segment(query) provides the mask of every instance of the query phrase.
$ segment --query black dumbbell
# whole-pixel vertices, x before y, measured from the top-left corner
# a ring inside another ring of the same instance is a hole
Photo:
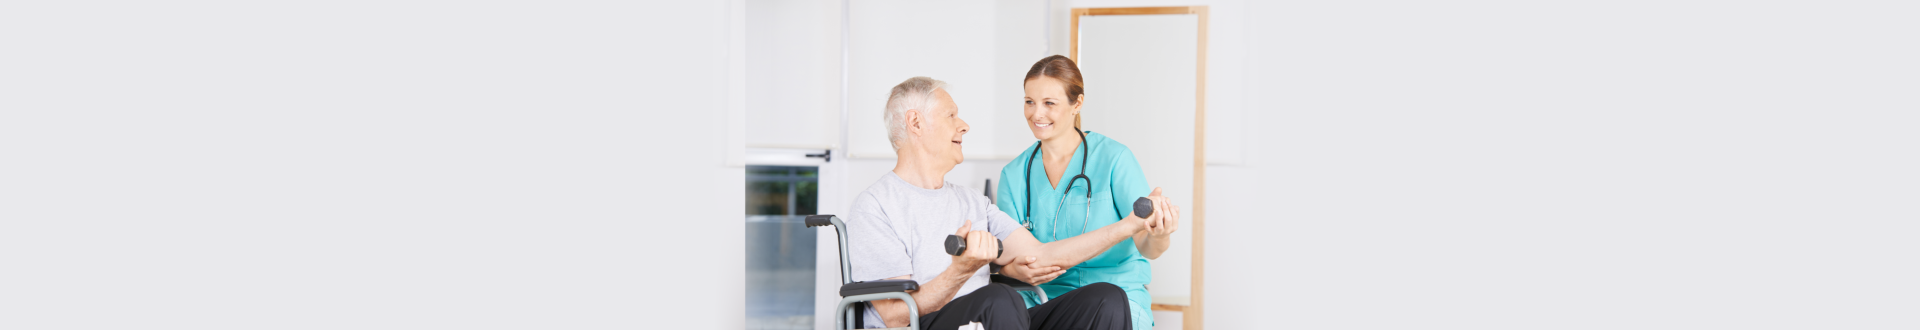
[[[945,241],[945,249],[948,254],[955,256],[961,255],[967,249],[966,240],[964,237],[956,235],[948,235]],[[1004,253],[1004,242],[999,241],[996,237],[996,241],[1002,244],[996,244],[999,248],[995,256],[997,258]]]
[[[1140,197],[1133,204],[1133,211],[1134,215],[1141,218],[1145,218],[1151,216],[1153,212],[1153,202],[1149,199],[1145,197]]]

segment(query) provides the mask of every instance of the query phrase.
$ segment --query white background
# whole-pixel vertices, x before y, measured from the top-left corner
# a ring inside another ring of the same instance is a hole
[[[742,89],[732,85],[730,2],[332,2],[308,4],[174,3],[8,3],[0,6],[0,328],[502,328],[739,328],[742,315],[741,168],[728,165],[743,142]],[[1913,328],[1920,294],[1916,157],[1920,28],[1910,4],[1890,1],[1745,2],[1675,1],[1567,4],[1403,2],[1249,2],[1235,11],[1244,18],[1244,160],[1209,168],[1208,325],[1223,328],[1330,329],[1477,328]]]

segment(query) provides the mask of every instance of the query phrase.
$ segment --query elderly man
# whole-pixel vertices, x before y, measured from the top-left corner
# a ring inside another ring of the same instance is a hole
[[[922,329],[950,329],[976,322],[994,330],[1044,328],[1097,329],[1132,329],[1126,292],[1108,282],[1085,286],[1030,309],[1018,294],[1004,284],[990,284],[986,264],[1004,265],[1003,274],[1030,283],[1046,283],[1066,270],[1033,265],[1075,265],[1092,258],[1148,227],[1145,219],[1131,217],[1080,236],[1042,244],[1029,231],[977,193],[944,180],[944,176],[963,160],[961,145],[969,127],[958,115],[958,108],[939,80],[916,76],[894,87],[887,102],[884,118],[897,159],[896,167],[856,197],[846,218],[853,280],[912,279],[920,284],[919,290],[910,293],[917,304]],[[909,309],[901,299],[875,301],[862,317],[868,328],[907,326]],[[946,254],[943,243],[948,234],[965,237],[967,249],[959,257]],[[996,256],[1002,239],[1005,243],[1003,255]]]

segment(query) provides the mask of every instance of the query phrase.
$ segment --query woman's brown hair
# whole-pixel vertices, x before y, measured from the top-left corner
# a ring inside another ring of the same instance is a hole
[[[1084,85],[1081,73],[1074,61],[1063,55],[1053,55],[1044,58],[1034,64],[1027,73],[1023,81],[1023,85],[1028,81],[1036,79],[1042,76],[1057,79],[1065,83],[1064,91],[1068,98],[1069,104],[1078,104],[1081,100],[1084,93]],[[1079,116],[1076,112],[1074,120],[1074,126],[1077,130],[1081,123]]]

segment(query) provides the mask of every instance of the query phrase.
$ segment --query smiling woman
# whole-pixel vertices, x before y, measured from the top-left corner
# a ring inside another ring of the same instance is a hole
[[[1081,73],[1074,60],[1056,54],[1037,61],[1025,75],[1024,119],[1038,142],[1021,154],[1022,161],[1010,162],[1002,171],[999,206],[1004,213],[1017,216],[1041,242],[1057,242],[1090,234],[1089,229],[1127,221],[1143,221],[1148,228],[1078,264],[1048,264],[1068,269],[1056,279],[1030,282],[1041,287],[1051,300],[1063,293],[1095,285],[1109,285],[1125,292],[1132,328],[1149,330],[1155,324],[1146,285],[1153,281],[1151,260],[1159,258],[1170,246],[1171,234],[1179,228],[1179,211],[1159,189],[1150,186],[1134,153],[1125,145],[1100,133],[1080,130],[1078,118],[1086,99]],[[1133,214],[1133,202],[1145,198],[1153,208],[1167,211]],[[1029,305],[1041,304],[1037,293],[1023,293]]]

